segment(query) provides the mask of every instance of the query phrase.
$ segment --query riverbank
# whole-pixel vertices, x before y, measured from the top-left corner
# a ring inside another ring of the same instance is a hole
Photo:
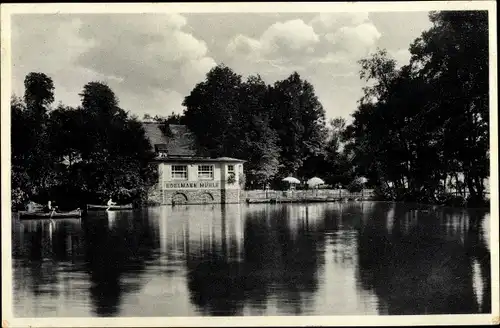
[[[373,189],[365,189],[359,192],[352,193],[345,189],[315,189],[313,190],[288,190],[284,191],[268,190],[249,190],[241,191],[240,199],[242,203],[252,204],[267,203],[309,203],[332,202],[361,201],[374,201],[412,203],[417,203],[421,205],[440,206],[457,208],[480,209],[490,208],[489,199],[479,203],[472,202],[468,202],[466,198],[450,194],[441,195],[440,199],[435,202],[424,202],[413,199],[403,199],[399,200],[389,199],[384,199],[376,195]]]
[[[375,195],[372,189],[366,189],[356,193],[352,193],[344,189],[315,189],[313,190],[288,190],[284,191],[268,190],[251,190],[241,191],[240,198],[241,202],[249,204],[258,203],[307,203],[330,202],[358,201],[365,200],[373,200]]]
[[[336,202],[359,201],[366,201],[371,199],[366,197],[364,198],[353,198],[351,197],[333,198],[305,197],[291,197],[287,198],[278,198],[256,199],[252,199],[248,198],[242,201],[243,202],[249,204],[272,203],[315,203]]]

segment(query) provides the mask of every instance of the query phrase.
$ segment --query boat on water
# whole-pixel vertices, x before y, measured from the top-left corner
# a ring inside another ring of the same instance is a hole
[[[82,212],[80,209],[64,212],[51,212],[29,211],[20,211],[19,214],[20,219],[46,219],[69,218],[81,218],[82,214]]]
[[[133,205],[132,204],[120,205],[112,205],[110,206],[106,205],[102,205],[88,204],[87,206],[87,210],[104,210],[108,209],[111,211],[122,210],[126,210],[133,209]]]

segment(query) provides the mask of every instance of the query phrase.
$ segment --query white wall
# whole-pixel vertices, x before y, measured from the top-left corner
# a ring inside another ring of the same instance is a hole
[[[183,180],[192,182],[197,181],[219,181],[223,183],[220,185],[228,189],[239,189],[239,173],[243,171],[243,165],[240,163],[180,163],[159,163],[159,183],[163,186],[165,182],[178,181],[176,180],[172,180],[171,173],[171,169],[172,165],[186,165],[188,174],[188,180]],[[198,165],[213,165],[214,169],[214,180],[198,180]],[[236,182],[233,184],[229,184],[225,183],[228,177],[228,165],[235,165],[235,174]]]

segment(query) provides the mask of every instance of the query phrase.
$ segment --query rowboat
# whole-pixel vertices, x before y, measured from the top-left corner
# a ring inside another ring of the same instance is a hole
[[[80,208],[75,210],[66,212],[48,212],[26,211],[20,211],[18,216],[22,219],[45,219],[68,218],[80,218],[81,216],[81,212]]]
[[[126,210],[133,209],[133,205],[132,204],[120,205],[114,205],[110,206],[106,205],[100,205],[88,204],[87,206],[87,210],[105,210],[109,208],[109,210],[113,211],[120,210]]]

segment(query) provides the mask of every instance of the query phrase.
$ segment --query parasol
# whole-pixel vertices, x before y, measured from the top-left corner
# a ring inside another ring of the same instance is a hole
[[[324,184],[325,183],[321,178],[317,177],[313,177],[307,181],[307,184],[311,187],[313,187]]]
[[[285,178],[281,181],[289,182],[291,184],[299,184],[300,182],[299,180],[293,177],[290,176]]]

